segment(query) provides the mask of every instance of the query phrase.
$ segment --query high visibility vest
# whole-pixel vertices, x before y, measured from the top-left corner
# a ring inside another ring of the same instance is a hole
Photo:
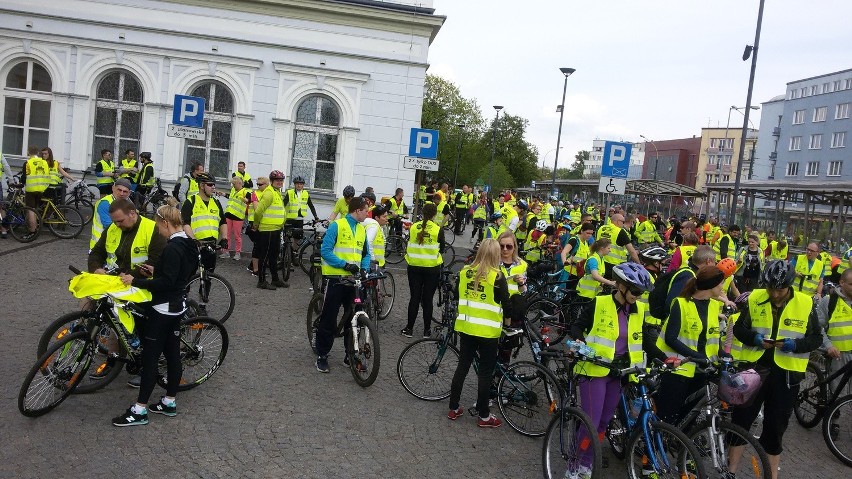
[[[510,296],[512,296],[520,293],[520,287],[515,278],[515,276],[525,276],[528,268],[527,262],[519,258],[519,262],[513,264],[507,269],[505,265],[501,264],[501,268],[506,279],[508,286]]]
[[[144,186],[149,187],[155,185],[156,179],[154,176],[154,167],[152,162],[148,162],[142,166],[137,175],[134,181],[140,186]],[[141,183],[142,176],[145,176],[147,171],[151,172],[147,174],[147,178],[144,184]]]
[[[350,225],[346,217],[334,221],[337,226],[337,236],[333,251],[334,255],[346,262],[360,265],[363,258],[363,250],[366,240],[366,231],[364,227],[361,223],[356,223],[354,234]],[[344,269],[334,267],[327,263],[323,257],[321,262],[322,274],[325,276],[350,276],[351,274]]]
[[[246,212],[245,196],[251,191],[245,188],[238,190],[232,187],[228,196],[228,204],[226,209],[226,213],[229,213],[235,216],[241,220],[245,218]]]
[[[155,222],[147,218],[140,216],[140,222],[130,249],[131,253],[130,262],[131,268],[135,268],[148,260],[149,247],[154,234],[156,234],[157,228]],[[107,266],[114,268],[118,267],[116,252],[121,239],[122,230],[113,223],[107,230],[105,244],[107,256],[106,262]]]
[[[716,240],[716,234],[719,232],[720,228],[719,226],[715,226],[711,225],[709,232],[707,236],[707,241],[711,243],[712,245]]]
[[[398,202],[394,196],[389,199],[390,207],[390,211],[394,213],[397,216],[402,216],[404,213],[404,202],[401,198]]]
[[[198,194],[199,190],[199,186],[197,180],[190,175],[183,176],[188,180],[188,187],[185,200],[189,198]]]
[[[650,220],[646,220],[641,223],[637,226],[636,231],[637,240],[640,244],[647,243],[652,243],[658,235],[656,227]]]
[[[721,254],[721,244],[723,239],[726,238],[728,239],[727,248],[724,258],[733,257],[735,256],[736,250],[733,240],[729,234],[723,234],[720,238],[713,243],[713,249],[715,253],[716,261],[720,261],[723,257]]]
[[[238,170],[233,173],[233,175],[242,179],[245,185],[248,181],[251,181],[251,177],[247,172],[241,173]]]
[[[748,254],[748,247],[744,247],[738,252],[737,257],[737,271],[740,271],[744,267],[746,255]],[[759,266],[761,272],[765,265],[765,259],[763,250],[759,248],[757,254],[759,261]]]
[[[219,203],[211,197],[206,203],[196,195],[186,200],[191,202],[193,206],[190,226],[197,240],[219,240],[220,210]]]
[[[418,222],[413,224],[410,229],[410,235],[405,258],[409,266],[430,267],[441,265],[443,261],[438,240],[440,228],[437,224],[430,220],[426,222],[425,227],[423,221]],[[422,244],[418,243],[417,237],[421,231],[424,231],[423,240]]]
[[[842,257],[839,265],[837,270],[839,275],[842,275],[845,270],[849,268],[849,262],[852,257],[852,248],[850,248]]]
[[[652,316],[650,311],[649,302],[650,291],[646,291],[637,299],[637,303],[643,303],[646,307],[644,317],[644,322],[649,325],[659,327],[662,325],[662,319]],[[655,285],[656,277],[650,274],[651,283]]]
[[[681,245],[675,249],[680,250],[681,254],[681,264],[686,265],[698,246],[692,245]]]
[[[101,159],[99,162],[102,168],[102,173],[106,174],[114,172],[115,167],[114,163],[110,160]],[[114,184],[114,178],[111,176],[98,176],[97,179],[97,186],[108,186]]]
[[[599,217],[598,216],[597,208],[593,206],[587,206],[585,212],[586,210],[586,214],[592,215],[595,218]]]
[[[365,222],[365,230],[368,232],[372,230],[376,230],[375,237],[370,245],[371,249],[371,259],[376,261],[381,268],[385,265],[385,238],[382,229],[376,220],[369,222],[370,223]]]
[[[51,185],[51,178],[50,169],[46,160],[37,156],[33,156],[27,160],[25,171],[27,171],[25,188],[25,192],[36,193],[42,193]]]
[[[122,169],[127,169],[136,168],[137,164],[137,160],[133,159],[125,158],[121,160]],[[132,173],[129,172],[119,175],[120,178],[125,178],[131,181],[135,181],[137,175]]]
[[[774,339],[778,341],[788,338],[799,339],[805,336],[813,303],[812,299],[805,294],[794,291],[793,296],[785,306],[780,315],[777,335]],[[752,290],[748,300],[748,306],[754,332],[762,334],[768,339],[772,336],[773,319],[772,308],[767,290],[763,289]],[[772,354],[775,364],[784,369],[796,372],[805,372],[808,363],[809,353],[782,352],[780,348],[773,348]],[[731,353],[734,358],[741,361],[752,362],[757,362],[766,351],[762,346],[744,345],[734,337]]]
[[[612,295],[595,297],[595,304],[594,321],[591,329],[585,337],[586,344],[594,350],[597,356],[607,362],[611,362],[615,359],[616,343],[620,334],[617,306]],[[643,321],[646,305],[638,302],[635,305],[636,311],[628,315],[627,338],[630,366],[645,367],[645,358],[642,348],[642,331]],[[576,373],[591,377],[604,377],[610,373],[610,369],[583,361],[582,361],[577,365]]]
[[[813,297],[816,292],[824,269],[823,262],[818,259],[814,259],[812,267],[808,268],[808,259],[805,254],[797,255],[795,272],[803,277],[797,279],[798,282],[793,284],[795,290]]]
[[[469,266],[465,266],[459,274],[459,292],[458,315],[453,329],[458,332],[484,338],[499,338],[502,331],[502,308],[494,299],[494,287],[497,277],[497,271],[489,271],[477,286],[475,282],[476,271]]]
[[[287,213],[287,219],[289,220],[307,217],[309,193],[304,189],[297,194],[296,189],[290,189],[286,191],[288,196]]]
[[[426,186],[424,185],[420,185],[418,191],[418,199],[421,200],[425,200],[426,198]]]
[[[550,217],[548,213],[548,209],[546,206],[548,205],[542,205],[541,212],[540,210],[539,214],[535,216],[540,220],[544,220],[545,222],[550,223]]]
[[[593,258],[597,260],[598,266],[598,271],[601,277],[605,274],[606,266],[602,258],[596,253],[591,253],[584,266],[584,275],[579,281],[577,287],[577,295],[589,298],[594,298],[601,291],[602,287],[601,283],[594,279],[591,275],[588,266],[588,259]]]
[[[510,194],[510,196],[509,200],[506,200],[506,203],[510,206],[508,207],[514,208],[514,207],[517,203],[517,198],[513,195]]]
[[[474,202],[474,197],[473,193],[470,193],[466,195],[462,195],[465,201],[465,208],[469,209],[473,204]]]
[[[62,176],[59,172],[59,162],[54,160],[53,166],[50,169],[50,176],[51,186],[60,184],[62,181]]]
[[[286,220],[286,214],[281,195],[275,188],[268,186],[261,194],[262,195],[268,191],[272,196],[272,200],[270,205],[264,211],[259,224],[259,231],[274,231],[281,228]]]
[[[776,260],[787,260],[789,247],[789,244],[782,249],[778,249],[778,241],[773,241],[769,243],[770,249],[769,259]]]
[[[473,215],[473,219],[485,220],[487,216],[487,208],[485,204],[479,204],[477,208],[474,210]]]
[[[103,233],[104,227],[99,216],[98,211],[99,206],[103,201],[110,205],[114,200],[113,194],[109,194],[96,202],[94,206],[94,214],[92,218],[92,230],[89,251],[91,251]]]
[[[442,199],[440,203],[437,204],[437,212],[435,215],[433,220],[436,225],[441,226],[443,225],[444,217],[443,209],[447,206],[447,202]]]
[[[595,239],[608,238],[611,242],[610,252],[603,258],[608,264],[617,265],[624,263],[627,259],[627,249],[623,246],[618,246],[616,243],[622,229],[610,223],[604,225],[599,228]]]
[[[824,251],[819,254],[819,258],[822,262],[827,274],[829,272],[831,268],[830,267],[832,261],[832,257],[831,256],[828,252]]]
[[[579,223],[582,217],[582,213],[580,208],[579,207],[571,210],[569,214],[570,214],[571,221],[574,223]]]
[[[503,232],[508,231],[507,226],[506,228],[505,223],[501,224],[496,228],[492,225],[487,228],[485,238],[492,238],[496,240]]]
[[[580,276],[580,273],[577,268],[577,263],[579,259],[585,261],[591,253],[590,248],[587,241],[583,241],[578,237],[576,237],[578,246],[575,252],[573,249],[570,253],[573,258],[573,264],[565,263],[563,269],[573,276]]]
[[[765,251],[768,246],[767,236],[766,233],[759,233],[758,236],[759,243],[759,247],[760,249]]]
[[[707,314],[706,326],[703,326],[694,301],[679,296],[676,300],[679,306],[681,318],[678,339],[691,349],[703,354],[713,362],[718,354],[720,343],[720,332],[719,315],[723,304],[715,299],[710,299]],[[687,358],[679,354],[665,342],[666,331],[671,323],[667,321],[663,325],[661,333],[656,342],[657,347],[669,357],[673,356],[682,359]],[[689,362],[682,365],[680,370],[673,373],[690,378],[694,377],[696,364]],[[698,351],[698,339],[703,328],[706,339],[704,351]]]
[[[530,230],[527,236],[524,245],[524,249],[528,251],[525,259],[530,262],[538,262],[541,258],[541,248],[546,239],[546,235],[542,231],[537,240],[533,240],[533,234],[537,230]]]
[[[258,194],[261,191],[257,190],[252,191],[250,200],[247,206],[247,221],[253,223],[255,219],[256,202],[259,201]]]
[[[827,335],[833,346],[842,352],[848,352],[852,351],[852,310],[845,300],[836,295],[830,299],[836,302],[835,307],[830,313],[827,329]]]

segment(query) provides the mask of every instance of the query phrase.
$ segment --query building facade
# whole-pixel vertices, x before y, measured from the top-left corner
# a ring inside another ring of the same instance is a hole
[[[735,181],[739,150],[742,137],[742,128],[702,128],[702,132],[696,173],[695,188],[700,191],[705,191],[706,184],[717,183],[725,183]],[[723,217],[727,209],[725,205],[731,200],[727,194],[719,195],[713,191],[708,198],[698,201],[696,206],[704,213],[714,215],[721,213]],[[754,157],[758,134],[758,130],[748,129],[747,133],[741,177],[746,180],[750,164],[750,158]]]
[[[196,161],[224,181],[242,160],[253,177],[281,169],[289,179],[302,175],[315,197],[329,202],[349,183],[359,191],[371,185],[379,195],[390,194],[399,186],[411,191],[415,172],[401,167],[408,148],[410,128],[419,126],[429,47],[445,18],[434,14],[431,1],[396,0],[392,2],[277,0],[205,0],[126,0],[119,4],[106,0],[5,0],[0,18],[0,105],[4,112],[2,151],[12,161],[23,159],[28,145],[49,146],[65,168],[84,170],[99,161],[101,150],[110,150],[118,160],[127,149],[153,152],[156,176],[174,181]],[[166,136],[176,94],[205,98],[204,140],[188,140]]]
[[[779,95],[761,104],[761,116],[753,170],[750,179],[760,180],[775,179],[777,174],[779,143],[779,137],[783,114],[785,95]]]
[[[674,182],[686,186],[695,187],[696,178],[701,141],[698,137],[681,139],[662,140],[645,143],[644,151],[645,155],[644,166],[640,177],[647,179],[657,179]]]
[[[594,139],[590,154],[590,160],[584,164],[584,177],[600,177],[603,158],[604,148],[606,141],[616,141],[623,142],[623,140],[608,140]],[[642,177],[643,166],[645,162],[645,143],[632,143],[630,166],[628,172],[628,179],[637,179]]]

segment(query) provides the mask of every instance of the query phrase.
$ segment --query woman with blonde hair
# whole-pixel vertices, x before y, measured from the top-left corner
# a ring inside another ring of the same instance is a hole
[[[247,206],[251,201],[251,190],[244,187],[244,183],[243,179],[234,175],[231,179],[232,186],[228,195],[228,201],[225,214],[227,229],[227,239],[229,245],[234,245],[235,254],[233,260],[241,260],[243,223],[246,216]],[[230,258],[230,252],[224,249],[219,258],[227,259]],[[233,236],[234,242],[230,241]]]
[[[463,268],[459,275],[458,296],[458,316],[455,322],[455,329],[459,337],[459,362],[451,384],[449,419],[454,420],[463,415],[463,409],[459,404],[464,382],[474,358],[478,354],[478,366],[477,408],[479,413],[478,426],[486,428],[499,427],[503,422],[490,413],[489,404],[489,393],[497,358],[498,344],[504,322],[504,317],[509,318],[512,312],[509,290],[506,278],[501,270],[500,246],[495,239],[486,239],[481,244],[472,264]]]

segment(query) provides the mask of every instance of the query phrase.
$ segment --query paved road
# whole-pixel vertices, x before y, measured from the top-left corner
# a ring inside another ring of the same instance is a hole
[[[76,310],[77,303],[67,291],[68,263],[84,266],[89,237],[56,241],[47,233],[27,246],[10,239],[0,241],[0,275],[3,279],[0,350],[0,438],[0,477],[197,477],[444,477],[459,478],[510,477],[517,478],[540,477],[541,440],[523,437],[507,426],[494,430],[480,430],[469,415],[455,422],[446,420],[447,402],[426,403],[407,394],[396,379],[395,366],[400,350],[410,341],[399,335],[408,299],[404,270],[395,271],[399,296],[389,321],[382,325],[382,367],[376,384],[367,390],[357,386],[342,363],[342,344],[335,344],[331,357],[331,374],[318,374],[305,335],[305,310],[311,294],[306,277],[296,270],[290,288],[264,292],[254,288],[255,280],[244,270],[244,264],[222,259],[218,270],[237,288],[237,310],[227,324],[231,342],[225,364],[207,384],[178,396],[179,415],[173,419],[154,415],[147,427],[113,428],[109,421],[135,400],[135,391],[125,386],[126,373],[99,393],[71,397],[50,414],[36,419],[24,418],[17,410],[17,395],[22,379],[34,362],[37,338],[47,323],[64,313]],[[786,477],[836,478],[849,472],[827,451],[818,431],[805,431],[793,422],[787,441],[788,452],[782,466]],[[468,382],[462,401],[465,406],[474,403],[473,380]],[[624,478],[622,464],[613,459],[608,477]]]

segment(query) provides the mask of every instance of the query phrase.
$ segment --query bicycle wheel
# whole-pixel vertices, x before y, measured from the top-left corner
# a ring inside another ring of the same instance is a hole
[[[497,403],[501,414],[512,428],[524,435],[534,437],[543,436],[553,416],[558,413],[558,408],[561,403],[561,393],[558,381],[551,371],[540,365],[530,361],[519,361],[511,364],[501,376],[497,388]]]
[[[530,303],[527,307],[525,316],[529,322],[533,327],[538,328],[539,334],[546,335],[550,338],[550,343],[555,344],[562,341],[568,332],[565,317],[559,304],[553,301],[547,299],[541,298]]]
[[[364,388],[371,386],[375,381],[379,373],[381,354],[378,333],[374,324],[365,312],[361,311],[354,316],[356,323],[354,330],[349,325],[349,334],[354,334],[352,343],[354,347],[349,356],[349,362],[350,370],[355,381],[358,385]]]
[[[766,478],[771,477],[771,468],[766,452],[755,437],[742,427],[724,420],[717,420],[716,425],[716,434],[711,439],[711,434],[706,425],[696,427],[687,435],[696,446],[706,471],[714,471],[722,477],[751,478]],[[736,470],[731,470],[729,463],[729,452],[731,446],[742,446],[742,455]],[[713,464],[715,455],[718,464]],[[715,449],[716,454],[712,453],[711,447]]]
[[[39,340],[36,353],[37,358],[42,356],[53,344],[74,333],[88,330],[88,324],[96,319],[94,312],[84,311],[77,311],[60,316],[46,327]]]
[[[548,426],[542,448],[542,463],[544,478],[549,479],[562,479],[568,477],[578,477],[571,474],[577,472],[581,464],[581,460],[586,456],[593,479],[602,476],[602,446],[595,433],[596,428],[592,424],[588,416],[580,408],[569,406],[553,417]],[[586,438],[581,442],[579,438],[580,427],[586,430]]]
[[[452,272],[453,276],[457,276],[460,272],[467,264],[465,260],[461,259],[457,259],[450,263],[447,267],[448,270]]]
[[[390,271],[385,270],[384,273],[386,277],[378,281],[377,286],[377,296],[379,304],[379,310],[378,319],[383,320],[388,317],[394,304],[395,296],[395,281],[394,277]]]
[[[16,205],[8,206],[7,213],[7,217],[9,221],[8,228],[13,237],[18,241],[22,243],[28,243],[34,241],[38,236],[41,230],[41,219],[37,212],[33,208]],[[35,220],[35,230],[30,234],[27,223],[27,218],[30,214]]]
[[[84,226],[91,224],[95,213],[93,204],[88,199],[80,198],[72,198],[66,201],[66,206],[74,208],[82,217]]]
[[[309,303],[307,310],[307,319],[306,323],[307,335],[310,347],[313,353],[317,353],[315,340],[316,336],[316,330],[322,310],[324,299],[324,295],[319,292],[315,292]]]
[[[459,364],[459,351],[455,346],[435,338],[425,338],[413,342],[403,349],[397,363],[397,376],[405,390],[419,399],[430,401],[436,401],[448,398],[450,394],[452,378]]]
[[[805,376],[800,384],[799,392],[794,400],[793,408],[797,421],[802,427],[811,428],[818,424],[821,421],[827,405],[828,389],[824,383],[824,376],[820,367],[813,362],[809,362],[806,368]]]
[[[55,206],[56,211],[50,211],[44,221],[52,233],[58,237],[64,239],[70,239],[78,236],[82,232],[84,221],[80,213],[72,207],[63,205],[59,206]]]
[[[405,256],[407,244],[404,238],[398,235],[390,235],[385,238],[385,261],[390,264],[397,264],[403,261]]]
[[[444,246],[444,252],[442,253],[443,261],[443,265],[448,265],[452,263],[456,258],[456,254],[454,248],[448,244]]]
[[[222,323],[226,322],[233,312],[235,305],[235,293],[233,288],[227,280],[218,274],[210,273],[205,280],[198,274],[194,275],[188,285],[187,299],[190,307],[198,317],[208,316]]]
[[[444,233],[444,240],[447,245],[451,245],[454,243],[455,239],[455,235],[452,229],[452,228],[445,227],[443,231]]]
[[[848,466],[852,468],[852,432],[850,428],[852,413],[852,395],[846,395],[835,401],[825,415],[823,422],[823,437],[829,449],[837,458]]]
[[[292,250],[288,240],[286,244],[282,244],[279,256],[278,269],[283,281],[289,281],[291,270],[293,263]]]
[[[177,391],[184,391],[194,388],[206,381],[217,371],[222,364],[228,351],[229,339],[225,327],[218,321],[210,317],[195,317],[181,319],[180,330],[180,353],[182,372],[181,378]],[[164,388],[168,387],[165,358],[161,356],[158,366],[157,383]]]
[[[629,430],[625,421],[621,402],[619,402],[616,410],[609,422],[605,432],[605,436],[610,446],[610,449],[613,455],[620,460],[624,460],[627,446],[627,442],[629,438]],[[624,396],[621,397],[623,401]]]
[[[299,250],[295,258],[295,261],[300,267],[305,274],[310,275],[310,268],[312,264],[311,259],[310,261],[311,254],[308,250],[308,248],[312,248],[313,244],[309,242],[302,245]]]
[[[87,332],[78,332],[64,338],[50,347],[37,361],[27,375],[20,389],[18,397],[18,409],[24,415],[30,417],[37,417],[45,414],[57,406],[71,394],[87,371],[91,362],[92,349]]]
[[[641,479],[647,477],[668,478],[676,479],[693,478],[698,479],[707,477],[706,470],[694,443],[681,431],[675,427],[660,421],[654,420],[647,425],[650,444],[646,439],[642,426],[638,424],[626,450],[628,475],[632,479]]]

